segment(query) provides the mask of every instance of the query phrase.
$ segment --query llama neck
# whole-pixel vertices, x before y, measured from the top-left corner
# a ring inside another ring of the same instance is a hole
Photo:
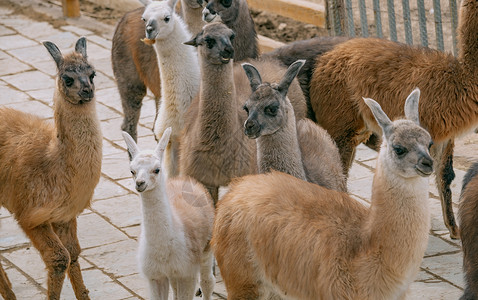
[[[301,154],[297,137],[295,118],[293,111],[289,108],[287,112],[288,117],[286,126],[281,128],[273,134],[261,136],[257,139],[257,157],[260,174],[268,172],[272,169],[286,173],[303,180],[306,180],[306,177],[301,157]]]
[[[478,68],[478,6],[475,1],[467,0],[463,0],[461,8],[460,15],[459,25],[457,30],[458,34],[458,47],[460,51],[460,60],[464,63],[465,67],[467,67],[472,70],[472,73],[475,73]]]
[[[236,33],[236,37],[233,41],[233,46],[235,50],[234,59],[236,61],[240,61],[249,58],[253,58],[255,59],[259,57],[259,52],[258,47],[257,36],[252,18],[247,4],[245,0],[240,1],[240,5],[238,13],[238,17],[231,20],[223,20],[224,23]]]
[[[181,1],[181,6],[182,14],[183,18],[186,23],[188,28],[191,33],[195,34],[201,31],[203,26],[205,25],[205,23],[202,19],[202,12],[203,8],[202,7],[194,8],[189,7],[187,3],[184,2],[186,1]]]
[[[382,256],[381,262],[383,267],[405,275],[417,270],[420,263],[427,244],[430,225],[430,218],[428,206],[428,178],[419,177],[411,178],[395,177],[391,169],[383,159],[386,154],[380,151],[372,187],[372,201],[369,218],[364,234],[369,237],[365,239],[370,249],[363,250],[373,256],[378,255]],[[370,259],[377,259],[377,257],[370,257]]]
[[[169,199],[167,194],[164,176],[161,176],[157,186],[153,189],[145,191],[141,193],[143,218],[142,229],[142,235],[145,235],[146,240],[153,241],[159,240],[162,241],[167,241],[172,240],[177,233],[174,229],[172,210]]]
[[[203,132],[214,136],[204,137],[209,140],[212,138],[231,137],[237,129],[240,128],[237,113],[236,95],[233,74],[233,61],[225,64],[216,65],[205,63],[200,60],[201,70],[200,98],[199,107],[199,121],[202,128],[209,128]]]
[[[99,120],[96,113],[95,98],[88,103],[76,105],[68,102],[64,100],[57,87],[54,96],[54,106],[55,104],[54,116],[57,140],[57,144],[53,149],[58,149],[59,157],[65,161],[68,167],[76,171],[72,173],[91,178],[90,174],[99,168],[96,167],[101,165],[102,151],[102,137]],[[85,164],[85,162],[90,162],[90,164]]]

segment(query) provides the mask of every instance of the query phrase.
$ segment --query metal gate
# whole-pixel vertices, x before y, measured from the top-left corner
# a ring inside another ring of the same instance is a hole
[[[456,32],[458,17],[457,9],[459,2],[455,0],[336,0],[325,0],[327,13],[327,25],[331,35],[345,35],[353,37],[358,36],[366,37],[373,36],[411,44],[418,44],[443,51],[448,51],[457,56]]]

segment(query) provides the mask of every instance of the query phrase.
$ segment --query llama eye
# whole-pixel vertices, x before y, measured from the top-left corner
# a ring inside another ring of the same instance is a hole
[[[146,19],[143,17],[140,19],[144,22],[146,22]]]
[[[264,113],[267,115],[272,116],[276,116],[277,114],[277,107],[275,106],[268,106],[264,109]]]
[[[62,77],[64,81],[66,86],[69,87],[73,85],[74,81],[74,79],[70,77],[65,75],[65,76]]]
[[[408,151],[407,149],[401,146],[394,146],[393,148],[395,153],[399,156],[401,156],[405,155]]]
[[[160,170],[161,169],[157,168],[153,171],[153,173],[158,174],[159,174]]]
[[[235,36],[235,34],[232,34],[230,37],[230,41],[232,42],[234,40]]]
[[[213,48],[215,44],[215,40],[214,39],[206,38],[205,41],[207,43],[207,47],[210,49],[212,49]]]
[[[222,0],[221,3],[224,7],[230,7],[232,3],[232,0]]]
[[[92,83],[95,76],[96,76],[96,72],[93,72],[90,76],[89,78]]]
[[[428,149],[429,151],[431,148],[434,144],[434,143],[432,140],[429,144]]]
[[[244,105],[243,108],[245,110],[248,115],[249,115],[249,111],[247,107],[247,106]]]
[[[168,23],[170,20],[170,16],[166,16],[164,19],[165,23]]]
[[[130,171],[133,176],[137,175],[136,174],[136,172],[132,170]]]

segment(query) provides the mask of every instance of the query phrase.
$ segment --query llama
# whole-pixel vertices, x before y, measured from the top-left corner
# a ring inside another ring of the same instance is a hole
[[[193,98],[199,90],[200,78],[200,73],[198,59],[195,49],[183,44],[190,39],[190,34],[182,20],[175,14],[174,9],[178,0],[159,1],[141,0],[143,4],[147,6],[142,16],[146,26],[146,39],[154,41],[154,47],[158,57],[160,75],[162,79],[161,90],[162,97],[154,128],[155,136],[158,140],[166,128],[171,127],[172,131],[169,144],[165,154],[166,172],[170,178],[179,175],[178,169],[179,141],[180,132],[184,126],[184,116]]]
[[[229,191],[218,204],[211,243],[228,292],[228,299],[266,299],[267,294],[289,299],[402,299],[417,273],[427,245],[430,220],[428,205],[428,176],[433,172],[433,162],[429,152],[431,138],[427,131],[418,125],[418,104],[419,90],[414,90],[405,103],[406,120],[391,121],[374,100],[365,99],[383,132],[384,139],[378,158],[372,189],[371,207],[368,208],[345,193],[327,189],[276,171],[266,174],[247,176],[234,182]]]
[[[327,132],[308,119],[299,120],[297,126],[292,106],[286,95],[289,87],[301,68],[305,64],[305,60],[299,60],[290,65],[286,73],[279,84],[263,83],[259,72],[253,65],[245,63],[242,65],[250,81],[252,94],[243,106],[249,116],[244,125],[245,134],[250,138],[256,139],[258,168],[260,173],[269,172],[271,169],[289,174],[297,178],[318,184],[328,188],[346,192],[346,181],[343,173],[338,149]]]
[[[193,299],[199,271],[200,275],[200,283],[204,299],[210,300],[213,292],[215,280],[212,273],[213,261],[213,255],[209,243],[211,238],[214,215],[214,209],[212,201],[204,187],[191,178],[175,178],[167,180],[161,170],[165,150],[172,132],[171,128],[166,128],[154,151],[148,150],[141,151],[131,136],[123,131],[123,135],[131,158],[130,167],[135,183],[135,188],[141,195],[143,216],[138,253],[140,271],[148,280],[151,299],[168,299],[170,283],[174,293],[174,299]]]
[[[143,6],[132,11],[126,13],[118,23],[115,30],[112,42],[112,49],[111,56],[114,76],[116,80],[121,99],[124,116],[123,122],[121,126],[122,130],[127,131],[136,141],[137,137],[137,124],[139,120],[142,102],[149,87],[154,96],[156,103],[156,109],[159,109],[159,100],[161,97],[161,83],[157,58],[154,48],[142,42],[145,37],[145,25],[141,18],[145,9]],[[187,25],[190,32],[195,33],[200,32],[204,23],[202,20],[202,7],[197,0],[181,0],[181,9],[183,18]]]
[[[478,87],[476,83],[478,79],[478,3],[470,0],[463,0],[461,6],[458,32],[460,53],[458,59],[449,53],[445,53],[427,48],[410,46],[381,39],[367,38],[353,39],[338,45],[332,50],[318,59],[310,87],[310,100],[318,123],[329,132],[339,147],[345,172],[350,168],[354,155],[355,147],[373,133],[380,136],[380,129],[373,120],[372,116],[360,99],[361,95],[376,99],[393,119],[403,114],[401,100],[407,92],[416,86],[422,90],[421,113],[421,123],[430,133],[435,143],[432,153],[436,163],[436,182],[441,200],[444,220],[452,238],[459,238],[459,231],[453,212],[450,185],[455,176],[453,170],[453,159],[454,139],[475,129],[478,125]],[[340,123],[335,117],[339,111]]]
[[[210,0],[203,11],[204,21],[209,22],[215,20],[216,15],[220,17],[220,21],[235,32],[236,38],[231,42],[235,51],[234,61],[238,62],[250,58],[255,59],[259,57],[259,50],[257,36],[254,23],[246,0]]]
[[[478,221],[477,213],[478,195],[478,171],[478,163],[474,163],[467,172],[463,180],[458,213],[463,253],[463,267],[465,274],[465,288],[464,293],[460,300],[472,300],[478,298],[478,267],[478,258],[476,250],[476,238],[478,235],[477,229]]]
[[[238,177],[257,172],[255,143],[246,137],[242,132],[241,127],[246,118],[246,113],[241,109],[247,96],[250,92],[249,82],[240,65],[234,67],[231,60],[235,54],[231,41],[235,33],[222,23],[211,23],[204,26],[203,30],[186,44],[197,47],[198,51],[201,74],[200,91],[191,104],[186,116],[186,124],[180,142],[180,174],[193,177],[207,187],[216,203],[218,198],[218,187],[227,186],[232,178]],[[298,83],[295,80],[289,89],[288,96],[293,105],[297,120],[306,116],[306,106],[304,98]],[[268,80],[277,82],[285,72],[284,68],[271,61],[257,61],[257,66]]]
[[[77,236],[77,223],[76,218],[90,203],[94,190],[100,178],[102,154],[102,136],[96,112],[94,93],[95,87],[93,81],[95,70],[87,60],[86,39],[81,37],[77,42],[73,53],[63,56],[57,46],[49,41],[43,43],[55,62],[58,70],[54,99],[54,125],[36,116],[6,108],[0,108],[0,169],[0,204],[11,212],[42,257],[48,273],[48,299],[59,299],[66,271],[69,276],[77,299],[89,299],[88,291],[83,282],[78,259],[81,250]],[[0,273],[0,292],[5,299],[15,299],[8,280],[3,270]]]

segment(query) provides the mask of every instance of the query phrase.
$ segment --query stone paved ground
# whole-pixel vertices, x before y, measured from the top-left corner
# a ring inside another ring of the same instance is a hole
[[[84,278],[92,299],[143,299],[148,298],[145,282],[138,273],[136,263],[137,240],[141,216],[139,199],[132,186],[125,147],[120,132],[122,113],[119,97],[114,80],[110,63],[111,39],[113,28],[106,26],[106,31],[99,33],[90,29],[105,28],[90,19],[81,18],[68,25],[55,28],[48,23],[28,18],[0,5],[0,105],[14,108],[39,115],[47,119],[52,119],[51,100],[54,86],[55,64],[40,42],[47,40],[55,42],[63,52],[72,48],[80,35],[88,38],[88,56],[97,69],[96,79],[98,110],[104,136],[104,155],[101,180],[96,189],[92,206],[81,214],[78,219],[79,238],[83,249],[80,259]],[[428,247],[417,279],[411,286],[407,299],[458,299],[463,289],[462,258],[459,241],[450,240],[442,221],[441,208],[434,185],[430,183],[430,201],[432,212],[432,226]],[[0,259],[13,284],[13,288],[19,299],[46,299],[46,272],[37,251],[31,245],[8,212],[2,208],[0,212]],[[360,146],[350,175],[349,186],[350,193],[358,200],[368,203],[376,153]],[[475,133],[459,141],[455,158],[459,162],[456,169],[457,177],[453,184],[453,200],[457,201],[465,168],[474,158],[473,153],[477,145]],[[154,146],[155,142],[150,130],[154,116],[154,102],[149,96],[144,102],[139,129],[139,145],[144,148]],[[74,299],[71,285],[66,280],[61,299]],[[215,298],[219,299],[225,296],[224,284],[218,279]],[[52,7],[49,12],[59,15],[59,7]]]

